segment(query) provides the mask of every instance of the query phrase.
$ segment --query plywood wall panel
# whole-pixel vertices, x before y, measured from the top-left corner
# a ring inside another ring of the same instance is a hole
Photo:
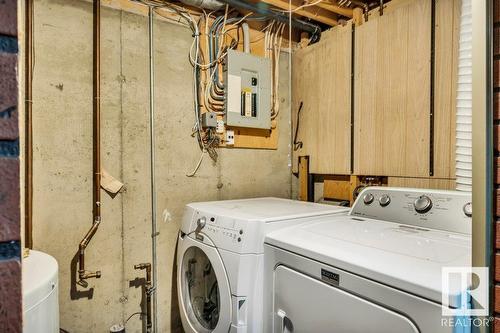
[[[420,178],[398,177],[388,177],[388,186],[393,187],[402,187],[417,188],[438,189],[453,190],[455,187],[455,180],[451,179],[429,178]]]
[[[352,56],[351,48],[347,46],[347,49],[336,48],[338,68],[336,78],[337,81],[335,86],[336,102],[334,111],[337,116],[335,142],[336,142],[334,160],[336,170],[341,170],[343,174],[349,174],[351,166],[351,94]],[[352,27],[346,26],[340,31],[340,41],[341,45],[352,45]],[[348,84],[345,82],[347,77]],[[341,158],[336,158],[337,155]]]
[[[424,177],[429,176],[430,136],[430,95],[431,88],[430,84],[431,68],[430,64],[431,58],[431,31],[432,24],[431,5],[431,1],[417,1],[404,8],[408,11],[408,39],[407,68],[407,93],[403,98],[407,108],[406,111],[405,133],[406,137],[405,150],[405,164],[402,174],[407,175]]]
[[[354,140],[353,144],[354,174],[430,178],[431,130],[430,114],[431,108],[431,60],[432,0],[392,0],[386,7],[381,17],[376,9],[371,12],[369,20],[355,28],[354,69]],[[350,97],[350,60],[345,51],[350,50],[351,34],[348,26],[335,28],[323,34],[321,42],[295,52],[293,66],[294,104],[293,111],[296,115],[300,99],[304,101],[299,137],[304,143],[304,148],[294,153],[293,168],[297,172],[297,156],[311,155],[311,172],[327,174],[346,174],[350,168],[350,140],[346,140],[350,130],[350,100],[341,96]],[[454,179],[455,143],[455,106],[457,82],[458,35],[460,0],[436,0],[435,32],[434,117],[434,178]]]
[[[429,140],[430,48],[431,28],[431,0],[423,1],[395,1],[388,4],[383,16],[377,17],[375,10],[368,22],[356,28],[355,69],[355,132],[354,139],[355,153],[354,174],[361,174],[420,177],[428,176]]]
[[[381,37],[378,47],[382,47],[377,66],[377,90],[382,98],[377,105],[376,112],[383,114],[383,121],[380,127],[383,131],[381,135],[382,143],[380,147],[382,154],[375,157],[382,161],[383,168],[382,173],[389,175],[402,175],[405,166],[406,138],[407,109],[408,105],[407,101],[408,91],[408,72],[409,68],[408,59],[408,11],[405,6],[397,10],[397,15],[385,15],[380,18],[378,33]],[[393,158],[399,156],[401,158]]]
[[[304,103],[305,96],[304,91],[306,86],[305,82],[309,81],[311,76],[310,70],[304,70],[310,67],[311,60],[313,53],[313,49],[304,49],[300,55],[294,54],[292,58],[292,76],[294,79],[292,83],[292,117],[293,139],[296,135],[297,142],[302,142],[302,148],[293,151],[293,171],[298,173],[298,156],[309,156],[309,147],[312,141],[311,135],[315,132],[310,130],[313,126],[311,114],[313,113],[307,111],[311,109],[307,99],[305,100],[307,107],[304,106],[298,117],[298,111],[301,103]]]
[[[455,145],[456,103],[457,84],[458,54],[459,21],[461,1],[455,0],[436,0],[435,43],[435,71],[434,116],[435,121],[434,126],[434,176],[438,177],[455,178]]]
[[[370,31],[378,31],[379,20],[370,20],[356,29],[355,36],[355,67],[354,108],[360,110],[368,110],[376,107],[378,98],[377,99],[376,80],[376,61],[381,55],[378,46],[378,34],[371,34]],[[381,142],[377,142],[377,138],[381,138],[382,133],[376,124],[382,123],[381,112],[355,112],[354,119],[354,171],[359,174],[364,170],[368,169],[373,170],[374,174],[382,172],[383,168],[376,157],[380,152]],[[360,140],[367,137],[367,141]],[[370,161],[369,164],[364,161]]]
[[[310,156],[310,172],[314,173],[335,174],[350,174],[350,124],[351,40],[352,30],[351,25],[342,26],[338,26],[322,34],[322,38],[320,42],[295,52],[293,56],[292,70],[293,80],[292,87],[293,93],[292,110],[294,135],[297,121],[297,113],[301,100],[304,104],[300,117],[298,140],[303,142],[303,147],[293,153],[293,168],[296,172],[298,156]]]

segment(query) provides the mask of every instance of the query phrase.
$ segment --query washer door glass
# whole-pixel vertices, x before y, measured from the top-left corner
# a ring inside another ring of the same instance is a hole
[[[219,320],[220,304],[220,295],[217,277],[210,261],[204,251],[197,247],[192,246],[185,252],[182,263],[182,287],[186,311],[191,323],[198,331],[203,332],[211,331],[216,327]]]

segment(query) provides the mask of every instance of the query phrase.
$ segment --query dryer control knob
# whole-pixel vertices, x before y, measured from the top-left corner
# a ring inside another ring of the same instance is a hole
[[[432,207],[432,201],[428,196],[424,195],[422,195],[414,201],[414,209],[419,213],[423,214],[428,212]]]
[[[379,202],[380,206],[385,207],[389,205],[391,201],[390,196],[386,194],[384,194],[379,198]]]
[[[370,205],[374,200],[374,198],[373,194],[369,193],[368,193],[363,196],[363,201],[365,205]]]
[[[469,202],[467,203],[463,206],[463,210],[464,214],[468,217],[472,217],[472,204],[473,203]]]

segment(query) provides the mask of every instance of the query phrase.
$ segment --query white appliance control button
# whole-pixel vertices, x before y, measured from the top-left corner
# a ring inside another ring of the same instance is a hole
[[[473,203],[470,202],[466,203],[463,207],[463,211],[466,216],[471,217],[472,217],[472,204]]]
[[[386,194],[382,195],[379,199],[379,204],[383,207],[384,207],[389,205],[391,201],[390,196]]]
[[[431,209],[433,204],[432,203],[431,199],[427,196],[426,195],[422,195],[414,201],[414,208],[417,212],[422,214],[426,213]]]
[[[365,205],[369,205],[374,201],[374,197],[373,194],[369,193],[368,193],[364,195],[363,200],[363,201]]]

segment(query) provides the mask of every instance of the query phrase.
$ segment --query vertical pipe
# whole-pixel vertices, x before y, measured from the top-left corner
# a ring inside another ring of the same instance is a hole
[[[33,17],[34,5],[33,0],[27,0],[25,4],[25,76],[25,215],[25,247],[32,249],[33,247],[32,230],[32,219],[33,187],[32,177],[33,173],[33,156],[32,129],[32,103],[33,63]]]
[[[152,232],[151,236],[152,240],[152,264],[153,268],[152,281],[153,318],[153,331],[154,333],[158,332],[157,309],[158,304],[157,299],[157,246],[156,239],[158,235],[157,229],[156,208],[155,157],[155,145],[154,112],[154,37],[153,33],[154,19],[154,9],[151,5],[149,8],[149,60],[150,72],[149,81],[150,99],[149,103],[150,119],[150,156],[151,190],[151,226]]]
[[[93,89],[93,156],[93,172],[94,176],[93,199],[93,214],[94,222],[100,222],[101,218],[101,204],[100,187],[101,177],[100,168],[101,164],[100,147],[100,119],[100,40],[100,0],[94,0],[93,4],[94,8],[93,22],[94,26],[93,35],[93,76],[94,80]]]
[[[89,243],[97,231],[101,221],[101,198],[100,193],[101,181],[100,136],[100,46],[100,0],[94,0],[93,3],[93,223],[91,227],[79,244],[79,266],[78,273],[81,284],[86,285],[83,280],[91,278],[101,278],[101,271],[89,272],[85,271],[85,251]]]

